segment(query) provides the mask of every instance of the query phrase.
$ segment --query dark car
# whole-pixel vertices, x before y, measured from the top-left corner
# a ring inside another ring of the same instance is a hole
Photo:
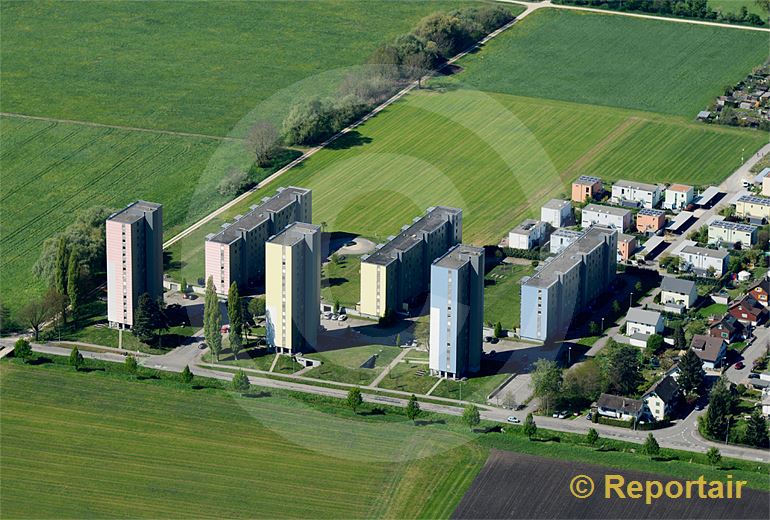
[[[742,361],[739,361],[734,365],[736,369],[741,370],[746,367]]]
[[[749,379],[757,379],[759,378],[759,374],[755,373],[750,373],[748,376]]]

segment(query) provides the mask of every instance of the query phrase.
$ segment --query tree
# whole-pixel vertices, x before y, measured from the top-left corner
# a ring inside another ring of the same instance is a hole
[[[148,293],[143,293],[139,298],[134,316],[134,322],[132,328],[132,333],[136,338],[145,343],[149,343],[154,339],[156,331],[161,328],[162,324],[161,312],[157,303]]]
[[[79,351],[75,345],[72,350],[69,357],[68,364],[72,367],[77,371],[82,367],[84,363],[84,359],[82,355]]]
[[[462,421],[472,430],[480,424],[480,413],[478,408],[474,404],[470,404],[466,406],[462,415]]]
[[[219,362],[219,355],[221,351],[222,342],[221,327],[221,312],[218,298],[214,288],[213,280],[213,276],[209,276],[206,285],[204,303],[204,335],[206,343],[214,357],[215,361]]]
[[[34,299],[21,308],[18,314],[18,318],[21,324],[27,326],[33,330],[34,338],[36,342],[39,338],[39,334],[43,324],[54,315],[56,309],[61,308],[61,301],[64,299],[54,290],[50,290],[45,296]]]
[[[229,331],[230,347],[235,359],[240,351],[242,346],[243,330],[243,317],[242,304],[238,289],[237,284],[234,280],[229,288],[228,297],[228,316],[230,324],[230,333]]]
[[[77,248],[73,248],[69,256],[67,275],[67,294],[69,297],[70,306],[73,320],[77,319],[82,298],[80,284],[80,271],[79,254]]]
[[[760,448],[766,448],[769,446],[768,441],[768,429],[767,424],[759,409],[755,409],[750,416],[747,422],[744,439],[747,444]]]
[[[593,336],[597,336],[600,332],[600,328],[598,324],[594,321],[590,321],[588,325],[588,330],[590,335]]]
[[[357,410],[363,403],[363,398],[360,389],[357,387],[355,387],[350,389],[347,395],[347,404],[355,414]]]
[[[616,300],[615,299],[612,303],[612,307],[614,315],[619,315],[621,311],[622,308],[620,302]]]
[[[646,349],[650,354],[654,354],[659,352],[663,349],[664,343],[664,339],[661,335],[657,334],[651,334],[647,340],[646,345]]]
[[[243,370],[238,370],[234,375],[231,382],[232,388],[236,391],[243,393],[248,391],[250,387],[250,383],[248,377]]]
[[[32,354],[32,349],[30,344],[25,338],[19,338],[14,344],[14,356],[26,362],[31,358]]]
[[[589,428],[586,437],[587,442],[591,445],[595,445],[599,438],[599,435],[596,429],[592,428]]]
[[[228,169],[227,174],[222,178],[217,186],[217,190],[221,195],[228,196],[236,195],[240,193],[249,185],[248,174],[244,171],[234,167]]]
[[[263,167],[269,166],[272,160],[280,148],[280,135],[276,127],[268,121],[258,121],[250,128],[246,138],[245,143],[247,150],[255,154],[256,161],[258,166]]]
[[[686,340],[683,325],[679,322],[674,325],[673,330],[674,347],[678,349],[683,349],[686,345]]]
[[[395,346],[397,347],[401,347],[401,338],[400,333],[397,333],[395,339]]]
[[[702,388],[705,376],[702,363],[700,359],[692,349],[688,349],[684,356],[680,359],[679,366],[679,374],[677,381],[679,387],[683,395],[687,395],[691,393],[696,393]]]
[[[186,278],[183,277],[180,284],[180,292],[184,294],[188,292],[189,288]]]
[[[501,322],[498,321],[495,325],[494,328],[494,337],[499,338],[503,337],[503,330]]]
[[[660,454],[660,447],[657,441],[652,433],[649,433],[643,445],[642,449],[642,453],[652,458]]]
[[[733,408],[734,400],[730,392],[727,381],[723,376],[714,384],[709,395],[709,405],[703,420],[703,426],[707,434],[712,438],[723,439],[727,433],[727,429],[729,424],[729,416]]]
[[[707,450],[706,455],[708,461],[710,465],[714,466],[718,466],[720,464],[722,457],[720,451],[716,447],[712,447]]]
[[[604,383],[603,377],[599,365],[595,359],[587,359],[587,360],[574,366],[563,373],[563,381],[561,395],[571,403],[575,408],[582,408],[588,405],[597,399],[601,393]]]
[[[131,374],[135,374],[138,369],[138,365],[137,361],[135,357],[130,355],[125,358],[124,367],[127,373]]]
[[[255,318],[262,316],[264,316],[266,307],[265,301],[264,297],[258,297],[250,299],[248,306],[248,309],[252,316]]]
[[[320,143],[334,133],[333,116],[330,103],[316,97],[293,105],[283,122],[282,134],[287,145],[308,145]]]
[[[67,255],[66,241],[64,236],[60,236],[58,240],[54,264],[53,281],[53,288],[59,295],[63,296],[67,295],[69,258]],[[65,324],[67,319],[66,306],[66,300],[62,297],[62,307],[61,305],[62,320]]]
[[[640,356],[640,352],[638,348],[630,345],[612,342],[605,348],[606,356],[606,362],[603,367],[604,377],[610,392],[622,395],[630,395],[634,393],[643,380],[641,369]]]
[[[193,375],[188,365],[186,365],[180,374],[180,380],[184,383],[189,385],[192,381],[194,376]]]
[[[415,421],[421,412],[420,406],[416,397],[413,393],[409,399],[406,408],[406,414],[409,420]]]
[[[766,13],[770,13],[770,0],[755,0],[756,5],[762,10]]]
[[[533,392],[533,396],[539,399],[547,414],[550,409],[551,405],[555,402],[561,392],[563,379],[562,374],[562,370],[554,361],[545,359],[539,359],[534,364],[535,370],[532,372],[531,385]]]
[[[333,312],[337,314],[340,312],[340,307],[341,309],[340,303],[338,299],[335,299],[333,306]]]
[[[531,412],[527,414],[523,427],[523,431],[526,436],[531,440],[535,435],[537,431],[537,427],[534,418],[533,414]]]

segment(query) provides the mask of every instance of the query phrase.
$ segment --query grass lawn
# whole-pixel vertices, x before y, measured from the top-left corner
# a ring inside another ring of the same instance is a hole
[[[523,276],[531,276],[534,272],[534,268],[529,265],[516,265],[501,263],[490,271],[485,278],[484,301],[484,321],[494,323],[500,322],[505,330],[512,330],[520,325],[520,308],[521,292],[520,281]]]
[[[322,298],[325,302],[332,303],[339,301],[340,305],[354,308],[360,298],[360,256],[354,255],[340,255],[339,263],[335,263],[331,261],[323,265],[322,273],[321,292]]]
[[[433,391],[432,396],[453,398],[485,404],[487,401],[487,396],[511,374],[502,373],[475,377],[470,377],[464,382],[449,380],[445,380]]]
[[[552,197],[567,193],[571,181],[581,173],[601,175],[606,180],[625,178],[649,182],[676,181],[697,184],[718,183],[736,168],[744,146],[747,155],[765,144],[766,136],[759,132],[698,124],[682,118],[603,107],[462,90],[442,92],[423,90],[388,108],[331,149],[323,150],[244,202],[237,205],[170,248],[175,266],[167,273],[176,278],[198,279],[203,273],[203,246],[205,236],[282,185],[297,185],[313,189],[313,221],[327,223],[328,230],[360,233],[382,242],[431,206],[442,204],[463,208],[463,240],[477,245],[494,244],[523,218],[539,215],[540,204]]]
[[[347,383],[366,385],[371,383],[381,372],[401,351],[401,347],[377,345],[368,345],[366,346],[347,348],[318,353],[310,354],[306,357],[321,360],[323,364],[303,374],[308,377]],[[373,368],[361,368],[362,364],[373,356],[377,355]]]
[[[426,394],[438,379],[429,375],[428,365],[424,363],[414,362],[401,362],[395,366],[383,380],[378,385],[380,388],[410,392],[418,394]],[[416,373],[420,370],[426,374],[421,376]]]
[[[725,85],[734,84],[768,58],[767,33],[675,23],[618,16],[544,8],[534,13],[486,46],[484,51],[463,59],[460,64],[467,71],[457,77],[457,81],[481,90],[572,101],[589,104],[611,106],[680,115],[692,118],[711,103]]]
[[[229,349],[227,341],[223,344],[224,350],[220,354],[218,362],[214,360],[213,356],[209,353],[204,354],[203,359],[204,362],[223,364],[235,367],[250,368],[269,372],[276,355],[263,346],[248,346],[239,353],[237,360]],[[279,356],[278,360],[274,368],[274,372],[279,373],[286,373],[290,374],[299,370],[303,367],[290,356]]]
[[[2,31],[3,95],[1,111],[129,126],[221,135],[227,135],[242,118],[266,117],[280,121],[287,108],[299,96],[332,94],[350,67],[364,63],[377,46],[411,29],[423,17],[437,10],[448,10],[471,2],[449,1],[392,2],[327,0],[308,2],[285,2],[269,0],[256,2],[223,1],[71,2],[3,2]]]
[[[725,13],[739,13],[742,7],[745,7],[749,13],[754,13],[766,20],[768,13],[759,8],[755,0],[708,0],[708,6],[717,11],[721,11]]]
[[[724,315],[727,311],[728,306],[725,304],[720,304],[714,303],[707,306],[701,308],[697,310],[697,315],[703,318],[709,318],[712,316],[720,316]]]

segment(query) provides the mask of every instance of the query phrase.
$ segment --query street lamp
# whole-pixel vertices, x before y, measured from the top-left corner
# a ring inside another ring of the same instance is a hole
[[[730,422],[730,418],[728,415],[727,420],[727,428],[725,438],[725,445],[729,444],[728,443],[729,434]]]
[[[632,304],[633,292],[630,292],[629,297],[629,309],[631,308]]]

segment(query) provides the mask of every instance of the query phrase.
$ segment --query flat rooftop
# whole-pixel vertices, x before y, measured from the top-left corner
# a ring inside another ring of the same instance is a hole
[[[745,202],[753,204],[757,204],[761,205],[770,206],[770,198],[752,195],[742,195],[736,200],[739,202]]]
[[[541,207],[547,209],[560,210],[564,208],[571,205],[570,201],[559,199],[551,199]]]
[[[597,177],[591,176],[581,175],[573,182],[576,184],[585,184],[592,185],[598,182],[601,182],[601,179]]]
[[[154,211],[162,207],[161,204],[139,200],[114,213],[107,218],[107,220],[128,224],[144,218],[145,213]]]
[[[560,236],[572,238],[576,238],[582,236],[584,232],[582,231],[573,230],[562,228],[557,228],[551,235],[551,237],[556,236]]]
[[[589,204],[583,208],[583,212],[592,212],[605,214],[617,216],[625,216],[626,214],[630,214],[630,210],[616,207],[612,206],[605,206],[594,204]]]
[[[751,233],[755,231],[759,227],[754,225],[727,221],[723,220],[717,220],[709,224],[709,227],[719,228],[740,231]]]
[[[432,232],[439,228],[448,221],[450,216],[461,214],[462,210],[458,208],[439,206],[438,207],[430,208],[427,213],[415,221],[396,236],[367,257],[362,257],[362,262],[371,263],[381,265],[388,265],[397,258],[399,252],[407,251],[422,241],[423,234]]]
[[[683,192],[685,193],[693,189],[693,187],[688,185],[678,184],[673,184],[667,188],[667,190],[672,191]]]
[[[592,226],[579,238],[563,250],[555,257],[551,260],[546,262],[539,271],[532,276],[525,282],[521,285],[544,288],[549,287],[558,280],[558,275],[568,272],[576,265],[580,263],[582,256],[593,251],[604,243],[604,237],[608,235],[616,234],[616,230],[597,226]]]
[[[663,216],[665,215],[665,211],[657,209],[642,208],[638,213],[638,215],[657,217]]]
[[[655,191],[660,188],[656,185],[634,181],[623,180],[619,180],[614,183],[613,187],[620,187],[640,190],[647,191]]]
[[[307,189],[291,186],[285,188],[279,189],[277,194],[270,198],[265,200],[259,205],[253,206],[251,211],[242,216],[237,217],[233,222],[225,225],[223,230],[213,235],[207,236],[207,241],[220,243],[229,244],[240,238],[243,231],[249,231],[254,229],[269,219],[269,214],[281,211],[287,207],[295,201],[297,195],[302,195],[311,191]]]
[[[692,254],[714,258],[723,259],[729,256],[729,252],[722,250],[715,250],[707,248],[696,246],[686,246],[681,249],[680,254],[686,254],[684,253]]]
[[[530,235],[537,226],[541,224],[541,222],[533,219],[526,219],[513,229],[511,233],[523,235]]]
[[[440,267],[450,269],[457,269],[461,267],[469,261],[469,256],[476,255],[484,256],[484,248],[463,244],[458,244],[450,249],[447,253],[435,260],[433,264]]]
[[[312,224],[299,222],[291,224],[275,235],[268,239],[268,243],[279,244],[285,246],[290,246],[298,243],[304,240],[306,236],[320,231],[320,226]]]

